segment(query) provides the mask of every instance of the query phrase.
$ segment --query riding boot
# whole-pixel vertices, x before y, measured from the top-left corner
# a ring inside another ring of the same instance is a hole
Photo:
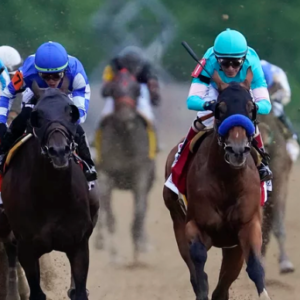
[[[87,180],[88,182],[95,181],[97,178],[97,172],[95,168],[95,165],[91,157],[90,151],[83,128],[79,125],[76,134],[75,141],[78,145],[78,154],[80,158],[84,161],[83,165],[83,169]]]
[[[298,143],[299,144],[300,144],[299,141],[298,135],[296,133],[292,124],[290,120],[283,111],[282,113],[278,118],[286,128],[294,140],[295,139]]]
[[[262,139],[261,134],[258,132],[253,141],[254,142],[256,147],[258,148],[261,153],[262,159],[261,163],[258,167],[260,178],[261,181],[268,181],[272,179],[273,174],[268,165],[269,163],[269,157],[267,153],[265,151]]]

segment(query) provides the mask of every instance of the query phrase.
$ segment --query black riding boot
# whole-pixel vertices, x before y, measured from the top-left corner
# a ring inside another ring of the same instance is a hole
[[[2,171],[3,164],[3,160],[6,154],[10,149],[16,140],[25,132],[27,124],[27,120],[30,118],[30,114],[33,108],[29,107],[24,107],[20,113],[12,122],[10,126],[4,136],[1,142],[0,149],[0,167]]]
[[[78,145],[78,153],[79,157],[86,163],[83,163],[83,167],[86,178],[88,182],[97,180],[97,171],[96,173],[95,165],[91,157],[90,150],[87,142],[85,133],[83,129],[80,125],[78,125],[76,134],[75,141]]]

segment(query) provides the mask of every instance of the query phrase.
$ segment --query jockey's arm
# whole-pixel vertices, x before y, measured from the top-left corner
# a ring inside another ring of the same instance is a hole
[[[209,82],[210,80],[208,77],[200,76],[200,78],[193,78],[189,93],[187,100],[187,106],[189,110],[201,111],[205,111],[204,106],[205,102],[204,98],[208,91]]]
[[[76,76],[73,83],[73,88],[74,88],[72,92],[73,100],[74,103],[77,107],[79,109],[80,117],[79,123],[81,124],[85,122],[86,119],[89,106],[90,98],[90,85],[86,82],[81,80],[79,80],[83,82],[75,82],[77,75]]]
[[[257,113],[260,114],[269,114],[272,108],[271,104],[268,90],[267,85],[262,68],[259,62],[255,65],[257,66],[252,66],[253,78],[252,82],[251,83],[252,95],[253,93],[253,99],[257,106]]]
[[[85,122],[87,115],[89,106],[90,98],[90,87],[87,76],[83,67],[81,63],[78,60],[77,65],[76,73],[72,76],[74,76],[72,87],[72,95],[74,104],[76,105],[79,110],[80,116],[80,120],[77,122],[81,124]]]
[[[10,82],[10,77],[7,70],[5,66],[2,62],[1,60],[0,63],[0,69],[4,68],[4,69],[0,74],[0,90],[1,92],[2,91],[7,87]],[[2,95],[2,93],[0,92],[0,95]]]
[[[10,82],[4,89],[1,93],[0,102],[0,123],[2,123],[6,124],[10,106],[11,103],[10,103],[13,98],[14,100],[16,93],[17,95],[17,91],[14,86],[12,82]]]
[[[101,88],[101,93],[102,97],[109,97],[111,94],[111,84],[115,76],[114,67],[111,65],[107,65],[104,69],[102,77],[103,83],[102,87]]]
[[[273,75],[273,80],[276,85],[277,83],[280,88],[276,91],[274,93],[270,93],[270,96],[272,100],[280,102],[281,104],[285,106],[286,105],[290,102],[291,98],[291,90],[287,77],[285,73],[282,69],[278,68],[276,73],[274,74]]]

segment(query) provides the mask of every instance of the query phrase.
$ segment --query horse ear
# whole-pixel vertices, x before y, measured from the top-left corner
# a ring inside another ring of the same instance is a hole
[[[222,80],[217,71],[214,71],[214,73],[212,77],[213,81],[215,82],[217,86],[219,91],[223,91],[224,89],[228,87],[228,86],[229,85],[222,81]]]
[[[37,100],[37,103],[38,101],[44,93],[44,90],[40,89],[36,81],[33,81],[31,89],[33,91],[34,95]]]
[[[243,83],[241,84],[248,90],[250,90],[251,86],[251,84],[253,77],[253,73],[251,67],[249,67],[247,71],[246,77]]]
[[[76,123],[80,118],[80,115],[79,110],[76,105],[71,104],[70,106],[71,110],[70,112],[71,120],[72,123]]]
[[[67,94],[69,89],[69,82],[70,84],[69,78],[65,75],[63,79],[62,85],[61,85],[60,89],[62,92]]]
[[[39,128],[41,124],[40,125],[39,118],[39,112],[37,111],[32,111],[30,117],[30,122],[31,126],[35,128]]]

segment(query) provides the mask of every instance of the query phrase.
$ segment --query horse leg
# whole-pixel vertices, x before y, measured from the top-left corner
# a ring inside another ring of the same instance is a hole
[[[190,272],[190,281],[192,285],[194,291],[196,295],[197,294],[196,275],[195,267],[191,258],[189,248],[189,244],[186,237],[185,230],[186,222],[185,224],[185,219],[180,216],[176,211],[170,209],[170,213],[173,221],[173,227],[175,235],[176,240],[180,254],[182,258],[185,262]]]
[[[247,268],[246,270],[250,279],[255,283],[259,297],[259,299],[270,300],[270,298],[265,287],[265,283],[264,279],[265,275],[263,267],[260,258],[261,260],[262,235],[260,218],[257,214],[252,220],[247,223],[243,225],[239,232],[239,238],[240,242],[244,255],[247,264]]]
[[[115,221],[114,217],[112,213],[111,204],[111,195],[113,184],[112,180],[105,174],[99,171],[99,188],[100,196],[99,194],[100,204],[100,208],[98,220],[97,225],[97,232],[95,240],[95,245],[96,249],[103,250],[104,246],[104,239],[103,235],[104,223],[106,217],[106,223],[110,234],[114,234],[115,230]]]
[[[229,300],[229,289],[231,285],[237,278],[242,268],[244,258],[242,250],[240,246],[233,247],[235,248],[222,249],[223,255],[222,265],[220,272],[218,285],[212,295],[212,300]]]
[[[285,249],[285,244],[286,236],[284,220],[285,212],[285,204],[287,192],[287,180],[283,182],[281,188],[283,189],[277,193],[277,200],[274,205],[273,231],[278,243],[280,253],[279,257],[280,273],[287,273],[294,272],[294,267],[289,259]]]
[[[46,296],[43,292],[40,285],[40,275],[39,258],[35,253],[33,248],[21,242],[18,246],[18,254],[20,263],[23,268],[24,269],[29,286],[30,290],[30,295],[29,300],[46,300]]]
[[[275,198],[272,198],[268,200],[264,206],[263,211],[263,218],[262,231],[263,237],[262,250],[263,260],[266,254],[267,248],[267,247],[270,241],[270,235],[272,228],[273,214],[274,208],[273,199]]]
[[[9,281],[8,288],[7,300],[11,300],[20,299],[18,287],[18,283],[17,262],[17,246],[15,242],[11,239],[8,239],[10,240],[4,242],[4,246],[7,254],[9,271],[8,274],[9,274],[8,283]]]
[[[134,247],[134,260],[137,261],[139,253],[147,251],[147,239],[145,229],[145,220],[148,204],[148,198],[149,182],[148,170],[144,170],[137,173],[136,181],[134,189],[134,218],[131,230]]]
[[[204,235],[202,235],[194,221],[189,221],[186,225],[186,237],[190,243],[189,250],[190,256],[195,268],[196,280],[193,286],[196,296],[196,300],[208,300],[208,280],[207,275],[204,270],[205,265],[207,258],[207,251],[210,246],[208,247],[204,244],[207,244],[208,240],[204,238]]]
[[[86,287],[87,279],[89,264],[89,253],[88,240],[84,240],[80,245],[75,245],[74,248],[66,253],[71,265],[71,272],[73,280],[71,282],[71,288],[68,293],[70,299],[75,300],[88,300],[88,297]],[[75,289],[72,289],[74,285],[75,285]]]
[[[29,293],[30,293],[26,277],[25,273],[21,266],[19,262],[17,264],[18,283],[18,287],[19,293],[21,300],[27,300],[29,297]]]

